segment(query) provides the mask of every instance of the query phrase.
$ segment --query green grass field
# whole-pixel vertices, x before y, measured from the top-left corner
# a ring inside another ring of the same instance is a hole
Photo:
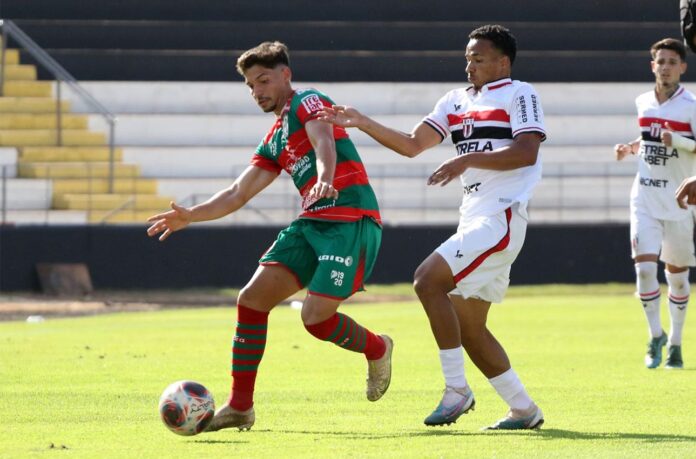
[[[389,392],[377,403],[368,402],[364,395],[365,363],[363,357],[316,340],[303,330],[298,311],[282,306],[272,313],[267,351],[258,377],[256,401],[257,423],[250,432],[225,431],[183,438],[168,432],[158,417],[157,405],[160,392],[172,381],[191,378],[205,384],[222,404],[229,391],[229,346],[236,315],[229,307],[121,314],[54,320],[33,324],[14,322],[0,323],[0,355],[1,457],[144,458],[166,457],[185,458],[236,457],[244,458],[329,457],[431,458],[492,457],[618,457],[683,458],[696,455],[696,316],[686,323],[683,371],[647,370],[641,364],[648,334],[639,303],[631,296],[631,286],[579,286],[513,287],[504,303],[492,309],[490,326],[505,347],[528,390],[545,412],[546,423],[541,431],[511,432],[483,432],[479,430],[505,414],[506,407],[476,368],[467,361],[467,376],[478,400],[476,409],[448,428],[426,428],[421,421],[437,404],[443,387],[435,345],[423,312],[416,302],[347,305],[341,309],[375,331],[389,333],[395,340],[393,379]],[[389,288],[375,287],[374,292],[389,292]],[[663,323],[669,324],[663,305]]]

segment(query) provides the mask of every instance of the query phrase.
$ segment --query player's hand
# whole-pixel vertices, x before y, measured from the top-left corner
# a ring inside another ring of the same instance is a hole
[[[428,179],[427,184],[432,185],[440,184],[441,186],[445,186],[454,179],[461,175],[468,167],[466,160],[466,156],[459,156],[448,160],[443,163],[432,173]]]
[[[676,192],[676,197],[678,205],[685,210],[687,208],[687,204],[696,205],[696,176],[685,179],[683,182],[682,182]]]
[[[661,129],[661,133],[660,137],[661,141],[665,146],[670,147],[672,146],[672,131],[674,130],[671,125],[667,122],[663,128]]]
[[[326,182],[322,181],[317,181],[308,193],[307,198],[308,206],[321,199],[325,198],[334,199],[338,199],[339,193],[334,187],[331,183]]]
[[[352,107],[340,105],[334,105],[331,107],[325,107],[319,111],[319,120],[343,127],[349,128],[354,127],[360,127],[364,118],[364,117],[359,111]]]
[[[191,211],[184,207],[180,206],[171,201],[170,205],[172,210],[152,216],[147,219],[148,223],[153,223],[147,230],[148,236],[154,236],[160,233],[162,233],[158,240],[163,241],[167,238],[174,232],[185,228],[191,221]]]
[[[614,151],[616,155],[616,159],[619,161],[623,159],[625,157],[631,154],[633,154],[632,146],[628,144],[616,144],[614,148]]]

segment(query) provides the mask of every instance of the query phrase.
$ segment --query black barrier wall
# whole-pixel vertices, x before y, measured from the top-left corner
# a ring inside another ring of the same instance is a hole
[[[55,227],[0,227],[0,291],[39,291],[36,263],[84,263],[88,266],[95,289],[175,289],[195,287],[242,287],[256,269],[258,259],[273,241],[281,227],[194,227],[172,235],[165,243],[147,237],[143,227],[115,227],[93,226]],[[512,269],[512,284],[630,282],[635,278],[630,256],[628,225],[592,226],[533,226],[528,229],[525,245]],[[455,227],[389,226],[384,229],[381,251],[369,283],[388,283],[411,282],[413,273],[418,264],[454,231]]]

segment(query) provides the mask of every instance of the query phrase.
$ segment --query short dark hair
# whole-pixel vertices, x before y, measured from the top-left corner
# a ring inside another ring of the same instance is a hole
[[[508,56],[511,64],[514,62],[516,55],[517,48],[516,39],[508,29],[500,25],[484,25],[472,31],[469,35],[469,39],[486,39],[493,43],[494,47],[501,51],[504,55]]]
[[[261,43],[257,46],[246,51],[238,58],[236,66],[238,72],[244,76],[244,72],[255,65],[260,65],[266,68],[272,69],[280,65],[284,65],[289,66],[289,54],[287,46],[283,43],[278,41],[269,41]]]
[[[665,38],[653,44],[650,49],[650,53],[653,60],[655,59],[658,50],[665,49],[671,50],[677,53],[680,57],[682,61],[686,62],[686,49],[682,41],[671,38]]]

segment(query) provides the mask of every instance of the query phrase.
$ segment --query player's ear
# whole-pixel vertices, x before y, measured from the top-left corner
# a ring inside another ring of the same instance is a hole
[[[289,66],[283,66],[281,70],[283,76],[286,81],[291,81],[292,77],[292,72]]]

